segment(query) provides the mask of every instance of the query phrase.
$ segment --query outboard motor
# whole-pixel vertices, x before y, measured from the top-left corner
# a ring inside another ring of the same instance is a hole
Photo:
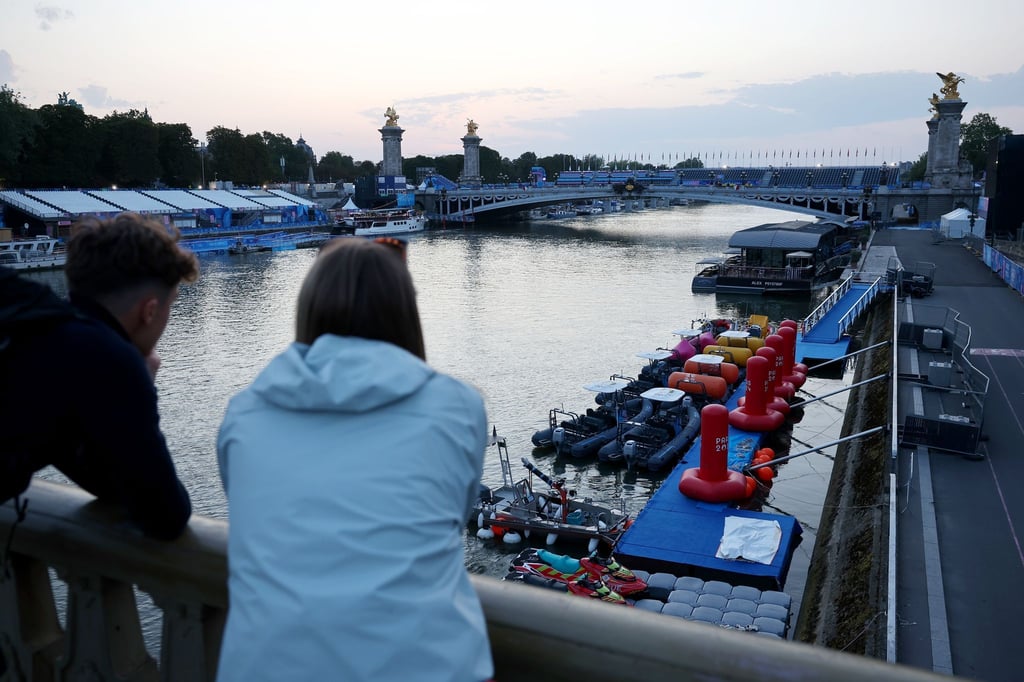
[[[749,326],[748,331],[751,337],[762,338],[762,329],[760,325],[753,324]]]
[[[552,433],[552,443],[556,449],[559,449],[561,445],[565,440],[565,431],[564,427],[560,426],[554,429]]]
[[[626,459],[629,460],[635,459],[638,454],[637,442],[633,440],[628,440],[623,446],[623,454]]]

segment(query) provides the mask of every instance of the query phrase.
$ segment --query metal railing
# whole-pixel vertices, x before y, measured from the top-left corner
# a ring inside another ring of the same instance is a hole
[[[848,329],[864,310],[872,303],[879,292],[881,278],[876,278],[862,295],[858,299],[847,313],[843,315],[837,323],[838,332],[840,336]]]
[[[226,554],[228,523],[195,515],[183,537],[169,544],[148,539],[129,527],[118,513],[78,488],[36,479],[25,496],[30,500],[26,518],[11,532],[16,516],[12,503],[0,504],[0,537],[11,538],[11,559],[0,576],[0,650],[9,668],[3,680],[104,679],[213,681],[228,603]],[[497,679],[607,679],[644,681],[697,679],[736,682],[754,679],[764,682],[810,679],[835,681],[881,679],[903,682],[946,680],[937,674],[810,645],[771,639],[630,608],[625,608],[480,576],[470,576],[485,612]],[[133,586],[150,594],[164,617],[158,664],[146,651]],[[55,602],[49,567],[67,584],[67,603]],[[66,609],[62,627],[57,609]]]
[[[800,330],[803,334],[807,334],[835,305],[850,289],[852,282],[851,278],[845,278],[834,291],[830,294],[813,310],[801,321]]]

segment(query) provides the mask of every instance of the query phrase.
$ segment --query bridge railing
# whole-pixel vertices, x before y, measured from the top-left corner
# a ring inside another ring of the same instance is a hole
[[[150,540],[130,528],[116,512],[76,487],[35,480],[25,497],[30,500],[26,517],[12,530],[16,516],[12,503],[0,504],[0,537],[10,538],[11,555],[0,576],[0,650],[8,668],[3,680],[104,679],[183,681],[214,680],[228,602],[226,554],[228,523],[195,515],[183,537],[169,544]],[[756,679],[767,682],[797,679],[935,681],[947,679],[928,672],[809,645],[759,637],[631,608],[625,608],[474,575],[471,579],[484,607],[497,679],[609,679],[646,681],[692,679],[734,681]],[[158,664],[146,649],[134,590],[149,592],[163,617]],[[55,600],[50,568],[67,584],[66,600]]]

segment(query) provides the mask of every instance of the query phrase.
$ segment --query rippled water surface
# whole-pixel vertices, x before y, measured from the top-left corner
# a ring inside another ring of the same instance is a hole
[[[696,260],[721,253],[733,231],[763,223],[794,219],[795,214],[756,207],[697,205],[632,213],[517,224],[508,227],[426,233],[412,237],[408,260],[416,283],[429,363],[474,385],[484,396],[490,421],[508,441],[512,462],[530,456],[544,470],[567,478],[569,486],[598,500],[617,501],[636,514],[663,479],[532,452],[531,435],[546,424],[549,409],[556,406],[579,412],[594,402],[582,384],[617,373],[635,376],[644,362],[635,353],[673,345],[678,339],[670,333],[703,316],[735,317],[764,312],[773,320],[807,315],[809,302],[693,294],[689,288]],[[158,377],[162,423],[177,465],[198,513],[226,518],[226,504],[216,469],[215,435],[228,399],[252,380],[259,370],[291,341],[298,288],[316,253],[310,250],[237,256],[203,256],[201,280],[184,288],[159,348],[164,363]],[[830,458],[816,453],[784,465],[767,502],[772,511],[797,516],[806,531],[786,588],[799,600],[831,466]],[[808,408],[803,421],[794,429],[794,450],[836,438],[845,407],[845,394]],[[467,533],[467,564],[471,571],[500,576],[519,548],[488,544]],[[500,468],[492,448],[485,463],[485,482],[501,482]],[[805,389],[817,395],[839,387],[840,381],[811,379]]]

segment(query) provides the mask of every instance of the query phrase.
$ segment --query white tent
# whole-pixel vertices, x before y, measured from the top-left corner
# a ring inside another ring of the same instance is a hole
[[[342,208],[343,211],[355,211],[359,209],[354,203],[351,197],[350,197],[347,202]]]
[[[971,212],[963,208],[958,208],[940,217],[940,232],[943,237],[950,238],[961,238],[972,234],[984,238],[985,234],[985,218],[975,217],[973,229],[970,218]]]

